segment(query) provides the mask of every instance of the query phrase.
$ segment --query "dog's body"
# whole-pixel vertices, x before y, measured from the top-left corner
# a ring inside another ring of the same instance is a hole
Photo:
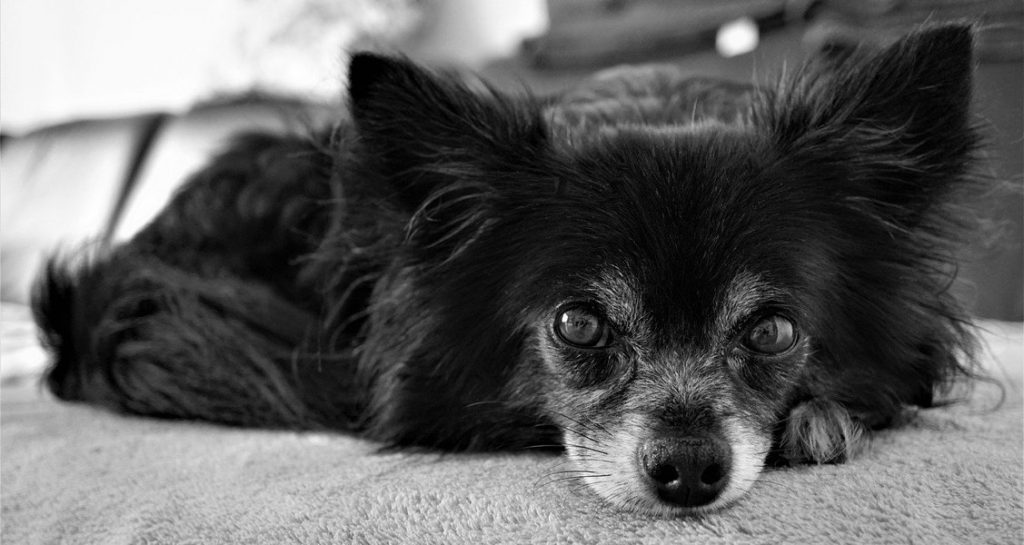
[[[977,138],[968,114],[972,60],[970,27],[927,28],[881,51],[852,51],[817,60],[772,90],[727,85],[641,70],[607,78],[555,99],[513,98],[492,91],[476,94],[454,79],[430,74],[404,61],[357,54],[350,67],[351,121],[316,139],[268,135],[244,136],[191,180],[162,214],[130,242],[80,263],[54,260],[35,297],[36,316],[57,358],[47,382],[58,396],[143,414],[245,425],[352,430],[389,444],[475,450],[561,444],[577,467],[575,475],[616,506],[650,512],[692,512],[723,506],[749,489],[767,459],[825,462],[845,460],[864,430],[886,425],[907,405],[930,406],[934,395],[967,370],[972,340],[961,308],[949,293],[950,263],[961,217],[950,207],[976,182],[970,171]]]

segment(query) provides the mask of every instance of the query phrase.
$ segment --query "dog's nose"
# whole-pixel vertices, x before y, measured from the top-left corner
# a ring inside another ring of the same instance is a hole
[[[715,500],[728,483],[731,463],[731,449],[727,443],[719,439],[707,437],[653,438],[642,445],[638,453],[642,469],[655,486],[659,496],[664,501],[686,507],[694,507],[708,504]]]

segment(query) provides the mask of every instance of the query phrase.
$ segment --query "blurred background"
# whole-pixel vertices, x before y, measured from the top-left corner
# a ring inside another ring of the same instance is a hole
[[[886,42],[922,23],[964,18],[981,24],[976,99],[978,113],[988,120],[991,173],[1019,187],[1024,176],[1022,131],[1024,48],[1024,3],[1020,0],[690,0],[174,0],[0,0],[0,298],[6,303],[25,303],[32,277],[44,253],[56,247],[71,248],[83,240],[115,241],[127,238],[152,217],[186,175],[232,132],[251,127],[277,127],[298,130],[331,120],[339,114],[348,52],[363,49],[399,52],[433,66],[467,68],[513,92],[528,88],[539,94],[556,93],[596,71],[625,63],[669,62],[691,73],[744,81],[767,80],[829,42]],[[1022,201],[1019,193],[1002,197],[984,211],[999,221],[1004,234],[998,246],[976,249],[963,271],[970,284],[961,294],[980,317],[1022,320]]]

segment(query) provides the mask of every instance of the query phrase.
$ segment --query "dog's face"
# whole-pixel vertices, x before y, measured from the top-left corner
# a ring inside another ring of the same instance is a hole
[[[443,403],[419,394],[418,403],[378,418],[379,426],[415,425],[420,417],[438,432],[438,412],[494,404],[558,427],[574,476],[615,506],[653,513],[699,512],[727,505],[752,487],[770,451],[780,448],[786,457],[824,462],[844,459],[861,427],[886,419],[903,403],[924,404],[956,361],[945,355],[960,344],[957,307],[941,294],[942,275],[928,271],[944,232],[940,209],[963,179],[974,138],[967,125],[971,54],[969,28],[943,27],[912,36],[881,52],[853,54],[843,67],[808,68],[788,87],[755,93],[746,113],[731,120],[695,119],[693,123],[604,119],[579,133],[558,124],[559,105],[480,95],[400,62],[364,57],[353,62],[350,90],[353,112],[370,167],[394,185],[390,200],[409,210],[406,241],[393,284],[413,287],[387,320],[391,327],[429,331],[400,356],[404,392],[452,388]],[[461,433],[502,439],[503,419],[467,413],[451,420]],[[414,326],[403,327],[405,309],[419,309]]]
[[[573,475],[619,506],[642,511],[697,511],[715,508],[736,499],[753,484],[772,445],[776,426],[796,397],[819,323],[807,296],[822,291],[828,257],[806,241],[808,229],[833,229],[806,200],[823,198],[818,192],[796,191],[784,185],[769,143],[755,131],[707,123],[699,128],[609,131],[591,145],[575,148],[568,182],[559,199],[545,199],[528,206],[503,233],[506,241],[524,245],[535,259],[520,264],[514,297],[528,304],[529,356],[540,364],[522,366],[531,377],[543,377],[545,408],[563,431],[566,451],[575,464]],[[515,238],[530,224],[544,224],[545,237]]]
[[[597,273],[590,283],[567,291],[563,303],[552,306],[534,326],[536,353],[550,374],[547,409],[564,432],[563,441],[569,458],[576,464],[574,476],[605,498],[625,508],[649,512],[711,509],[735,500],[753,484],[772,445],[774,429],[793,393],[810,349],[810,337],[803,332],[785,293],[751,273],[741,272],[709,295],[676,274],[664,279],[697,300],[708,295],[708,310],[692,314],[682,305],[672,311],[659,304],[657,290],[644,289],[649,285],[629,278],[632,272],[619,267]]]
[[[800,325],[803,312],[795,298],[802,255],[782,248],[794,234],[783,222],[756,220],[745,211],[761,202],[757,136],[731,127],[709,125],[673,133],[645,129],[609,131],[588,145],[573,148],[558,167],[559,178],[566,181],[558,198],[534,198],[515,207],[522,212],[496,226],[500,238],[533,258],[517,264],[511,296],[525,307],[520,319],[529,336],[523,382],[539,379],[546,411],[563,431],[566,452],[577,463],[577,476],[607,498],[628,507],[650,510],[663,506],[713,506],[737,497],[752,484],[771,444],[773,430],[808,351],[808,337]]]

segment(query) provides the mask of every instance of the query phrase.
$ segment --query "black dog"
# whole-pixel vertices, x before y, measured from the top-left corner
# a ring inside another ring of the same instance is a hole
[[[969,114],[973,31],[968,25],[925,28],[884,49],[832,51],[767,90],[682,77],[666,71],[637,69],[599,80],[550,100],[473,91],[458,79],[427,72],[403,60],[364,54],[352,58],[349,74],[350,119],[317,138],[262,134],[243,136],[192,178],[160,216],[127,244],[85,259],[53,259],[34,296],[37,319],[56,358],[47,382],[56,395],[134,413],[244,425],[351,430],[388,444],[471,450],[561,444],[584,482],[604,499],[628,510],[671,513],[703,511],[727,505],[750,488],[767,460],[830,462],[845,460],[866,430],[887,425],[907,405],[928,406],[956,377],[970,374],[972,334],[961,306],[949,292],[956,244],[968,222],[956,205],[982,183],[971,173],[978,139]]]

